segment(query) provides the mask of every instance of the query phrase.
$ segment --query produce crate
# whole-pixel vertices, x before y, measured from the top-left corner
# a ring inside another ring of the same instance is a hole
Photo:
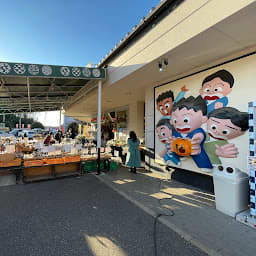
[[[64,158],[46,158],[45,161],[46,164],[64,164],[65,160]]]
[[[97,169],[97,162],[95,161],[88,161],[84,162],[82,166],[82,170],[86,173],[93,171],[96,171]]]
[[[110,164],[110,170],[113,171],[118,169],[118,163],[114,161],[111,161]]]
[[[24,167],[41,166],[44,164],[44,160],[42,159],[38,160],[24,160]]]
[[[100,161],[100,170],[104,170],[105,166],[104,161]]]
[[[0,162],[0,167],[5,167],[20,166],[21,164],[21,160],[22,159],[18,158],[10,161],[4,161]]]
[[[65,163],[80,162],[81,157],[79,156],[81,155],[76,155],[78,156],[65,156],[64,159]]]

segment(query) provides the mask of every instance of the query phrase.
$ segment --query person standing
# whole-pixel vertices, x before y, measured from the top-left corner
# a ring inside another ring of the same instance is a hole
[[[61,129],[60,131],[59,129],[55,136],[55,140],[59,142],[57,143],[61,143],[63,137]]]
[[[127,166],[131,168],[131,172],[136,173],[136,169],[138,166],[139,168],[141,163],[139,147],[140,143],[139,139],[137,137],[135,132],[134,131],[130,131],[129,137],[128,140],[128,150],[130,154],[129,159],[127,163]]]
[[[53,132],[49,133],[45,138],[44,141],[44,145],[48,145],[56,143],[55,142],[53,135]]]

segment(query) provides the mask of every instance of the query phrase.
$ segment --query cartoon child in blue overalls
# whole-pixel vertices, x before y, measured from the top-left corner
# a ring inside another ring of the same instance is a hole
[[[207,120],[207,107],[206,103],[201,96],[196,97],[190,96],[191,97],[181,99],[179,102],[175,103],[173,107],[171,124],[173,125],[176,130],[176,134],[173,136],[191,140],[192,147],[192,151],[191,155],[196,165],[204,171],[210,172],[213,167],[206,152],[205,151],[203,145],[206,138],[206,133],[201,127]]]
[[[180,165],[180,161],[179,156],[170,151],[170,139],[172,138],[174,129],[172,125],[170,123],[169,119],[163,119],[159,121],[156,126],[156,129],[160,142],[164,144],[165,146],[164,150],[161,152],[160,157],[162,157],[167,164],[168,165],[172,165],[173,163],[177,165]]]
[[[228,104],[228,100],[227,95],[231,93],[234,82],[234,79],[231,73],[226,70],[220,70],[210,75],[204,79],[202,83],[202,87],[200,90],[200,94],[205,101],[206,101],[207,107],[207,115],[212,111],[219,108],[226,107]]]

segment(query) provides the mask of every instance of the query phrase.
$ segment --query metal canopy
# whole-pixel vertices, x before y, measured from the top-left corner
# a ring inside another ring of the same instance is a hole
[[[36,64],[13,63],[1,62],[0,65],[0,114],[31,112],[60,110],[64,104],[69,102],[72,96],[76,93],[91,80],[105,79],[106,75],[105,70],[101,68],[69,67],[71,66],[40,65]]]

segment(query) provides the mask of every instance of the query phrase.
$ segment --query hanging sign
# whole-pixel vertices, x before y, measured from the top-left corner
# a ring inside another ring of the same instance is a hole
[[[16,63],[0,62],[0,76],[14,76],[37,77],[61,78],[67,78],[90,79],[106,79],[106,74],[105,69],[101,68],[96,68],[78,67],[68,66],[46,65],[32,64]]]
[[[85,124],[83,127],[83,135],[86,135],[87,130],[87,126]]]

